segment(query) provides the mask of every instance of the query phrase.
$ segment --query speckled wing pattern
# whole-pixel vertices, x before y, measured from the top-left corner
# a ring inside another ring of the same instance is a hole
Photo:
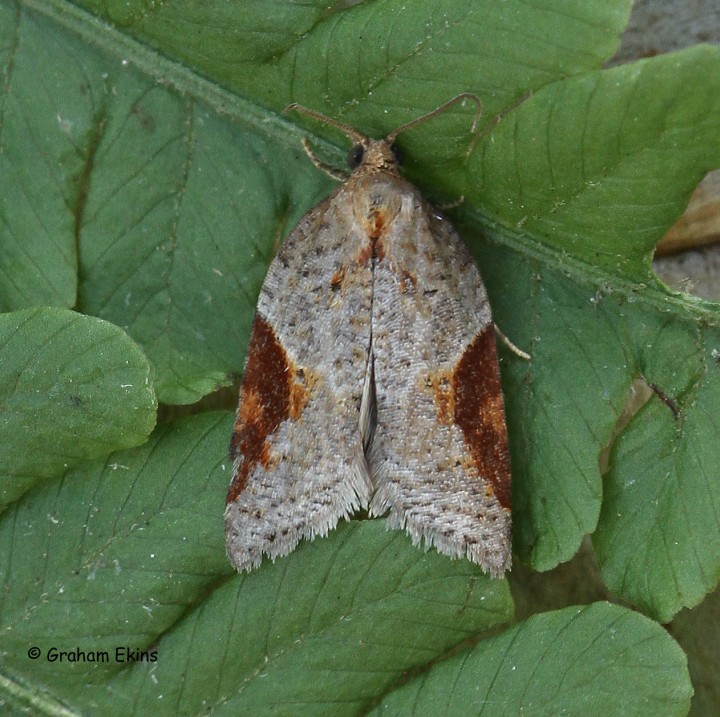
[[[486,292],[474,261],[450,223],[432,210],[414,187],[401,178],[389,177],[383,195],[398,194],[398,214],[386,220],[387,228],[376,251],[379,257],[373,274],[372,347],[376,393],[376,427],[369,455],[369,468],[375,487],[370,513],[381,516],[389,509],[389,526],[406,528],[415,543],[422,539],[450,557],[467,557],[497,577],[510,566],[510,498],[508,446],[495,343],[495,333]]]
[[[251,339],[233,439],[234,473],[227,500],[226,531],[228,554],[237,569],[251,569],[266,555],[274,559],[291,551],[301,538],[322,535],[358,508],[368,508],[373,516],[389,513],[389,527],[405,527],[415,543],[422,541],[453,557],[465,556],[496,577],[510,566],[510,478],[507,439],[493,325],[487,296],[475,263],[452,226],[426,203],[416,188],[401,177],[387,143],[367,139],[364,162],[330,198],[309,212],[288,238],[270,268],[261,293]]]
[[[274,559],[291,551],[301,538],[326,534],[342,517],[367,504],[371,489],[359,423],[360,410],[370,352],[372,283],[370,256],[357,264],[357,238],[352,236],[353,222],[333,196],[305,216],[284,243],[269,270],[261,290],[252,331],[231,448],[234,465],[233,479],[228,493],[225,519],[228,556],[239,571],[260,564],[263,553]]]

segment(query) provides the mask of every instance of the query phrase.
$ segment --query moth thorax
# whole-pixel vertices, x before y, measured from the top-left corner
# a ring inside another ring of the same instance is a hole
[[[401,213],[403,202],[403,194],[398,191],[397,180],[392,177],[385,177],[374,175],[360,180],[363,184],[368,183],[365,191],[354,192],[352,196],[353,211],[356,222],[362,227],[362,231],[372,238],[376,239],[380,237]]]

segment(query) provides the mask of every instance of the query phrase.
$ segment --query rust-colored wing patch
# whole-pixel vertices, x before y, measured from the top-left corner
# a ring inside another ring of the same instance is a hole
[[[454,417],[456,425],[460,428],[471,453],[479,476],[489,481],[494,493],[501,505],[509,510],[511,506],[511,491],[507,433],[493,326],[489,325],[478,334],[462,355],[454,374]]]
[[[292,373],[285,350],[279,343],[271,326],[260,316],[255,316],[237,415],[230,449],[231,457],[240,457],[240,463],[228,491],[227,500],[232,502],[245,487],[248,476],[258,463],[268,467],[270,462],[270,453],[267,440],[291,414]]]

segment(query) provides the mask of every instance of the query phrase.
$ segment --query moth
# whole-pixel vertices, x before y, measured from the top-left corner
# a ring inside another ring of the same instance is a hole
[[[270,267],[260,293],[248,351],[231,446],[234,467],[224,515],[228,558],[238,570],[251,570],[265,555],[273,559],[291,552],[301,539],[324,535],[359,508],[374,516],[388,515],[388,527],[405,529],[414,541],[453,557],[466,557],[494,576],[501,576],[511,563],[511,494],[508,443],[493,323],[488,297],[475,262],[450,222],[426,202],[418,189],[402,177],[394,141],[398,135],[467,98],[478,100],[465,92],[379,140],[370,139],[349,126],[294,104],[289,107],[343,131],[353,144],[349,157],[352,173],[332,195],[308,212],[287,238]],[[317,165],[337,177],[337,172],[317,161],[306,143],[308,154]]]

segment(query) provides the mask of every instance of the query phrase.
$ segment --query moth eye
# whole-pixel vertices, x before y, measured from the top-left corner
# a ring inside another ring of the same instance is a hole
[[[398,165],[402,165],[404,160],[404,156],[402,151],[400,147],[393,143],[391,146],[391,151]]]
[[[365,150],[361,144],[355,144],[350,150],[348,154],[348,164],[352,170],[353,169],[357,168],[361,163],[363,159]]]

